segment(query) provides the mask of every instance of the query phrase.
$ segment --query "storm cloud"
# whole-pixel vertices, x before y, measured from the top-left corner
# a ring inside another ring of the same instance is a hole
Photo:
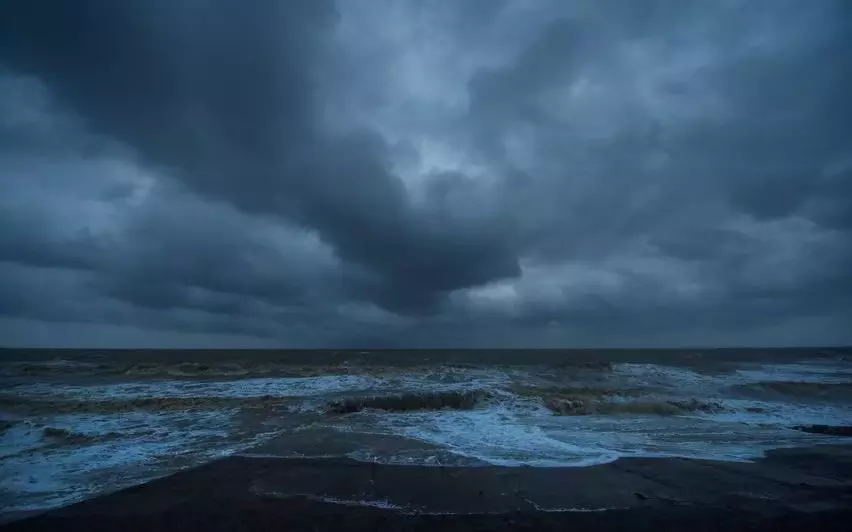
[[[852,318],[852,100],[852,14],[846,2],[837,1],[464,1],[186,1],[39,0],[3,3],[0,20],[0,341],[11,345],[280,346],[484,346],[776,345],[849,343]]]

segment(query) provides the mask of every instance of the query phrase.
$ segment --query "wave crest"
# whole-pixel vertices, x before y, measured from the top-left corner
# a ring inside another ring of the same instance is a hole
[[[751,383],[741,384],[731,387],[737,391],[753,396],[781,395],[795,397],[846,400],[852,400],[852,383],[841,383],[806,381],[761,381]]]
[[[21,410],[35,414],[102,413],[116,413],[138,411],[214,410],[224,408],[253,408],[277,406],[293,400],[289,397],[268,395],[256,397],[144,397],[129,399],[75,400],[54,399],[56,400],[0,397],[0,406],[14,410]]]
[[[675,415],[687,412],[720,412],[725,410],[724,406],[719,403],[711,401],[701,401],[696,399],[686,400],[638,400],[621,402],[609,401],[600,401],[586,397],[550,397],[545,402],[545,406],[550,410],[559,415],[593,415],[636,414]]]
[[[393,412],[452,409],[457,410],[470,410],[491,395],[487,390],[454,390],[450,391],[425,392],[348,398],[330,403],[325,412],[329,414],[347,414],[357,412],[366,409],[372,409]]]

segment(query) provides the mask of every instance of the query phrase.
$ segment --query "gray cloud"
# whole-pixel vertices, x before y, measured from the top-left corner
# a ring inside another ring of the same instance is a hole
[[[849,342],[840,329],[852,302],[852,184],[852,68],[843,53],[852,45],[849,9],[845,2],[570,2],[273,2],[142,2],[43,0],[0,7],[0,174],[9,193],[0,198],[1,334],[15,343],[27,343],[27,332],[53,326],[75,345],[82,343],[63,323],[80,322],[104,337],[96,343],[134,343],[139,330],[159,331],[164,344],[292,345],[467,346],[794,343]]]
[[[81,9],[76,1],[56,11],[30,4],[9,16],[7,55],[13,67],[44,77],[64,102],[85,116],[96,131],[129,144],[151,163],[175,169],[177,178],[197,193],[224,200],[248,212],[277,214],[316,230],[344,258],[371,268],[382,280],[387,304],[409,305],[428,302],[439,293],[515,273],[513,254],[488,227],[456,227],[448,217],[423,220],[408,204],[402,184],[385,169],[382,138],[356,130],[342,137],[324,135],[315,122],[314,71],[322,57],[321,39],[334,19],[333,7],[325,2],[262,2],[248,10],[233,3],[215,4],[150,2],[131,7],[93,1]]]

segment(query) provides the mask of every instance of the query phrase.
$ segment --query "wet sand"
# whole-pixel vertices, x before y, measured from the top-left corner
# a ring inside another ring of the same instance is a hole
[[[10,523],[1,528],[3,532],[54,530],[78,531],[263,530],[348,531],[373,530],[726,530],[849,530],[852,519],[852,446],[826,445],[811,448],[776,450],[754,463],[741,463],[669,458],[628,458],[585,468],[424,467],[384,465],[340,459],[290,459],[240,456],[230,457],[139,486]]]

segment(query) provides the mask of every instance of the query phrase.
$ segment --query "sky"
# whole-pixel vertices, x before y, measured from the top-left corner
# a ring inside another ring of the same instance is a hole
[[[254,0],[143,0],[26,0],[0,6],[0,345],[48,347],[505,347],[762,346],[852,344],[852,4],[845,0]]]

